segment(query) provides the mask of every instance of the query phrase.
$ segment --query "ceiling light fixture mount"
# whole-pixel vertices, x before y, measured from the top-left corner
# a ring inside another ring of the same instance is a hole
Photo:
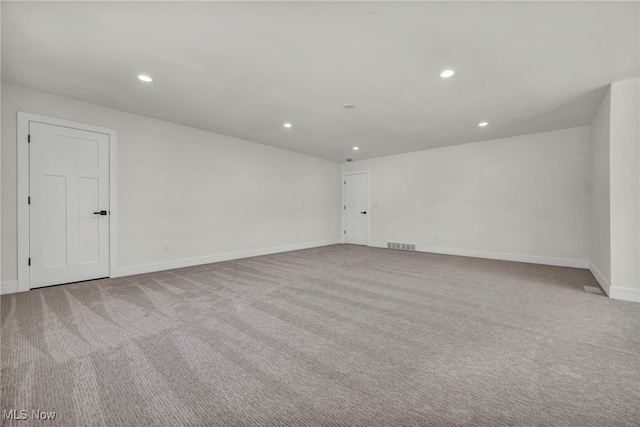
[[[350,103],[345,103],[347,104],[344,104],[343,108],[348,109],[352,109],[356,106],[355,105]]]
[[[454,75],[455,73],[453,70],[449,69],[442,71],[440,75],[443,78],[448,78]]]
[[[138,79],[144,82],[149,83],[153,82],[153,78],[150,77],[146,75],[137,75]]]

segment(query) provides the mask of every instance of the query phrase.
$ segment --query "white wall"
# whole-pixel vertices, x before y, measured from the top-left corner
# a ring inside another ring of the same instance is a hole
[[[591,194],[589,232],[590,230],[590,251],[589,255],[590,269],[606,292],[610,294],[611,274],[610,192],[610,128],[611,94],[609,89],[591,125]]]
[[[370,171],[370,245],[386,245],[386,241],[414,242],[421,250],[585,267],[588,259],[588,216],[589,202],[590,127],[582,127],[481,142],[342,164],[342,171]]]
[[[337,242],[339,238],[340,177],[339,164],[325,160],[154,119],[122,112],[5,84],[2,84],[2,189],[2,210],[1,221],[2,241],[1,280],[5,284],[16,280],[17,237],[16,230],[16,114],[17,110],[118,129],[118,264],[121,273],[133,273],[153,269],[153,265],[165,268],[264,252],[264,248],[289,249]],[[170,242],[171,250],[164,250],[164,242]]]
[[[640,172],[638,79],[613,83],[591,126],[575,128],[429,150],[338,165],[325,160],[4,84],[2,88],[1,201],[1,277],[3,285],[16,280],[16,110],[119,129],[118,177],[119,239],[118,257],[120,272],[126,274],[254,254],[276,249],[290,249],[334,242],[340,238],[341,188],[340,172],[368,170],[370,174],[370,245],[382,246],[387,240],[417,243],[419,250],[585,267],[588,259],[611,288],[611,297],[640,301]],[[164,251],[164,242],[170,242],[172,250]]]
[[[640,142],[640,78],[611,83],[610,153],[611,215],[611,297],[632,300],[640,302]]]

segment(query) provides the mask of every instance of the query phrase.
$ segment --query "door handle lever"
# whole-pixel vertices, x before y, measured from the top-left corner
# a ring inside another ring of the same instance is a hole
[[[367,212],[365,211],[363,211],[359,213],[363,214],[367,214]]]
[[[94,214],[99,215],[107,215],[107,211],[105,210],[100,210],[102,211],[94,212]]]

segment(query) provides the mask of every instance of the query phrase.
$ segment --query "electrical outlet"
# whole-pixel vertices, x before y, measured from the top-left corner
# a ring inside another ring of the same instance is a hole
[[[170,244],[169,242],[165,242],[164,246],[164,250],[170,250]]]

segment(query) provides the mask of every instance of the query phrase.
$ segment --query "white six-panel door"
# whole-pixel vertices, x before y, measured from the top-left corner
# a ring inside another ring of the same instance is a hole
[[[30,121],[29,126],[30,141],[29,145],[30,239],[29,243],[30,269],[30,287],[33,288],[105,277],[109,275],[109,135]]]
[[[368,210],[367,191],[367,173],[357,173],[353,174],[345,175],[345,187],[344,191],[345,197],[345,243],[352,244],[367,245],[367,217],[369,214]]]

